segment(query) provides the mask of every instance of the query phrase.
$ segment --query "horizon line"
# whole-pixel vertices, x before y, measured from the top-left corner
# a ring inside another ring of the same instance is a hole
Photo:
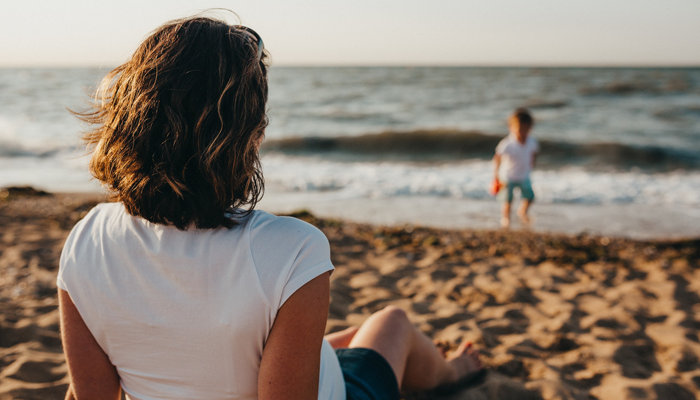
[[[687,68],[700,68],[700,62],[696,63],[670,63],[666,64],[658,63],[635,64],[615,63],[586,63],[575,64],[562,63],[558,64],[518,63],[492,63],[450,64],[446,63],[442,64],[398,63],[380,63],[374,64],[370,63],[362,64],[320,63],[316,64],[310,63],[292,63],[272,64],[269,68],[541,68],[545,69],[570,68],[631,68],[645,69],[664,68],[676,69]],[[95,64],[87,63],[85,64],[34,64],[0,65],[0,69],[69,69],[94,68],[98,69],[107,68],[112,69],[121,64]]]

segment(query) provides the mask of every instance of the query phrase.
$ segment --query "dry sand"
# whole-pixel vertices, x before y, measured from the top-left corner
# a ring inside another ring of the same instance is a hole
[[[413,322],[429,335],[454,347],[464,340],[470,340],[481,350],[488,373],[481,384],[448,394],[407,393],[405,399],[696,399],[700,391],[700,240],[656,242],[609,238],[492,231],[451,231],[413,227],[385,228],[325,219],[302,213],[296,215],[320,227],[331,241],[333,263],[338,267],[332,278],[332,297],[328,332],[361,323],[372,312],[392,303],[407,311]],[[42,195],[14,190],[0,193],[0,392],[0,399],[62,399],[67,387],[67,372],[59,338],[55,278],[61,247],[72,225],[100,199],[87,195]]]

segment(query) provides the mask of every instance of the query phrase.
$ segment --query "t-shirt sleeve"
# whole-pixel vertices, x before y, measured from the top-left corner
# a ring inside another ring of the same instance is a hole
[[[508,142],[507,138],[505,138],[500,141],[495,150],[495,153],[498,155],[502,155],[505,153]]]
[[[79,272],[74,270],[79,265],[77,261],[77,247],[81,244],[80,241],[84,240],[85,232],[93,222],[96,212],[102,206],[99,205],[90,210],[86,217],[79,221],[72,229],[64,244],[59,261],[59,267],[56,284],[58,288],[70,293],[70,287],[78,283],[73,281],[75,276],[79,276]]]
[[[317,228],[296,218],[272,216],[251,232],[251,252],[263,291],[268,301],[274,310],[278,310],[292,294],[311,280],[324,273],[334,270],[330,257],[330,245],[324,234]]]
[[[326,237],[318,230],[315,231],[319,234],[312,234],[302,246],[297,256],[286,284],[284,284],[280,300],[280,307],[293,294],[300,288],[321,274],[335,270],[330,260],[330,246]]]
[[[536,139],[531,137],[532,143],[532,153],[537,153],[540,151],[540,147],[539,143]]]

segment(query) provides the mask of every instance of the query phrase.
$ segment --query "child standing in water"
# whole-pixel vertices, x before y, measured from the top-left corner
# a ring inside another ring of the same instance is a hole
[[[498,198],[502,203],[502,210],[501,225],[505,227],[510,227],[510,219],[511,205],[513,198],[513,192],[516,187],[520,189],[522,199],[517,214],[524,223],[529,223],[528,210],[534,199],[534,194],[529,176],[534,167],[539,146],[536,140],[528,135],[535,124],[529,111],[523,108],[517,108],[508,119],[510,135],[503,139],[496,148],[494,159],[494,180],[499,187],[499,174],[500,166],[503,161],[505,172],[505,179],[502,187],[498,194]]]

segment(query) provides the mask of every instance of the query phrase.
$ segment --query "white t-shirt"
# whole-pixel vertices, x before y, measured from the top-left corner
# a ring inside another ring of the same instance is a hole
[[[179,399],[257,399],[258,373],[264,345],[280,307],[299,288],[322,273],[333,270],[328,242],[324,234],[311,225],[294,218],[278,217],[262,211],[254,211],[231,229],[196,230],[182,231],[170,226],[157,225],[128,214],[121,203],[99,204],[74,227],[65,244],[61,258],[57,286],[68,292],[87,326],[118,372],[125,392],[132,400]],[[324,340],[321,355],[319,399],[345,400],[345,386],[338,360],[331,346]]]
[[[522,145],[513,134],[511,134],[500,141],[496,148],[496,154],[502,156],[503,167],[506,173],[505,177],[508,182],[521,182],[529,178],[532,168],[533,155],[539,151],[539,146],[536,140],[530,135]]]

